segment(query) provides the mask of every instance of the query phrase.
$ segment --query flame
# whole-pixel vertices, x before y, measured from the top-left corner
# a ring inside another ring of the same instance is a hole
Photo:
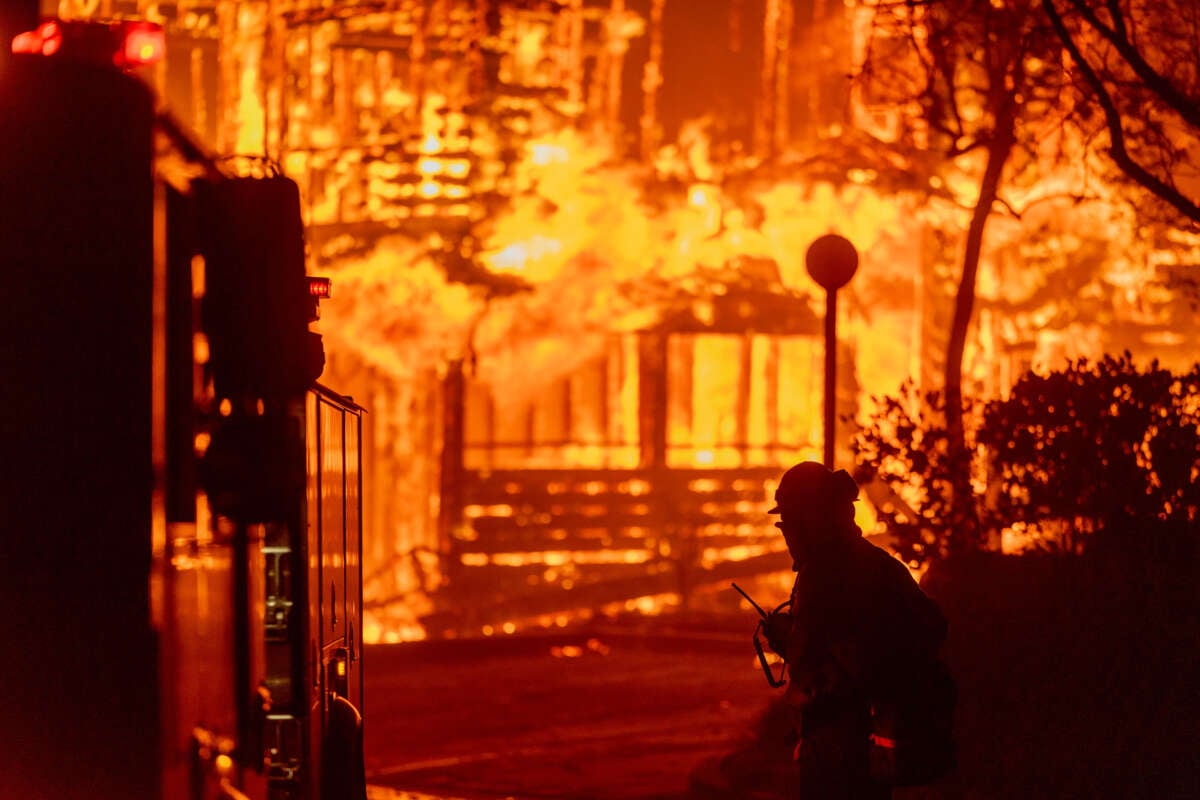
[[[219,42],[221,83],[215,113],[219,151],[277,157],[303,187],[309,230],[338,226],[340,233],[312,249],[317,271],[337,284],[320,320],[334,384],[387,385],[377,409],[378,452],[403,467],[382,488],[423,521],[437,506],[417,488],[433,485],[437,458],[415,444],[437,426],[423,404],[451,361],[464,360],[471,379],[493,390],[497,416],[507,415],[616,345],[631,363],[638,353],[626,335],[660,323],[676,290],[752,278],[809,296],[814,314],[823,314],[823,293],[808,276],[804,256],[814,238],[835,231],[860,250],[860,271],[840,295],[838,326],[865,412],[870,395],[894,394],[905,378],[935,378],[968,212],[977,197],[983,155],[978,151],[935,167],[896,162],[897,172],[923,176],[912,189],[889,189],[883,164],[846,163],[838,180],[806,173],[798,143],[765,165],[761,154],[722,150],[715,134],[722,121],[709,116],[684,122],[675,140],[646,144],[642,161],[627,157],[615,127],[621,87],[606,83],[645,24],[621,4],[586,26],[583,3],[561,4],[556,16],[503,4],[501,33],[475,43],[495,54],[502,86],[486,104],[470,86],[479,76],[432,53],[426,38],[475,18],[464,3],[424,4],[423,37],[414,37],[407,60],[386,49],[366,55],[341,40],[345,33],[391,35],[412,23],[410,3],[342,20],[313,6],[312,24],[282,24],[272,4],[220,1],[213,15],[189,12],[182,29]],[[1178,366],[1195,323],[1180,319],[1161,274],[1200,260],[1200,235],[1176,231],[1149,236],[1092,159],[1062,157],[1083,150],[1046,115],[1022,178],[1006,187],[1005,202],[1019,213],[990,219],[979,279],[980,306],[966,357],[966,379],[981,393],[1002,393],[1023,368],[1051,369],[1069,358],[1123,349],[1152,354],[1169,345]],[[753,453],[764,462],[801,454],[820,437],[820,343],[749,333],[746,348],[734,336],[692,336],[691,391],[704,399],[687,419],[671,418],[671,468],[739,467],[745,451],[726,445],[738,434],[738,363],[748,357],[751,395],[743,445],[766,446],[772,424],[795,449]],[[378,575],[368,580],[365,642],[423,638],[430,592],[441,585],[437,533],[408,518],[381,522]],[[468,555],[481,565],[545,566],[545,581],[567,586],[574,564],[640,564],[673,551],[665,540],[652,548],[583,551],[566,548]],[[597,438],[537,454],[552,466],[634,466],[640,453],[596,444]],[[853,125],[886,141],[898,140],[902,110],[876,108],[858,94],[850,101]],[[848,40],[840,44],[857,64],[865,50],[874,4],[846,4]],[[610,403],[626,429],[638,429],[638,375],[623,382]],[[702,549],[704,564],[748,558],[764,552],[750,529],[745,543]],[[586,612],[577,609],[492,625],[489,633],[562,625]],[[768,421],[762,401],[769,358],[777,358],[778,420]],[[668,610],[677,599],[651,595],[614,605],[607,612]],[[663,65],[646,63],[647,109],[654,103]],[[494,505],[466,507],[467,519],[520,513]],[[650,495],[651,482],[635,478],[619,491],[632,496]],[[389,230],[365,249],[357,225]],[[711,320],[714,305],[696,292],[695,317]],[[1100,310],[1090,318],[1074,312],[1080,296]],[[863,502],[861,527],[874,534],[877,523]],[[1012,529],[1004,546],[1017,548],[1026,532]],[[464,542],[476,535],[469,525],[453,534]],[[204,103],[196,91],[177,105]],[[1144,326],[1109,326],[1109,318]]]
[[[424,368],[443,363],[445,359],[461,353],[470,326],[483,308],[481,299],[464,284],[450,282],[432,254],[418,242],[404,237],[393,237],[384,241],[366,257],[344,260],[321,272],[333,279],[337,288],[333,298],[322,303],[321,329],[333,352],[353,353],[366,364],[399,379],[408,379]]]
[[[648,194],[645,173],[616,157],[609,142],[566,128],[532,139],[514,170],[514,194],[509,205],[480,228],[478,259],[491,274],[519,277],[529,290],[484,300],[480,292],[446,280],[434,256],[438,242],[391,237],[366,256],[334,262],[327,268],[339,287],[322,322],[332,353],[353,353],[364,363],[403,379],[465,351],[474,355],[475,378],[496,389],[497,414],[519,406],[602,351],[608,334],[646,327],[662,316],[662,299],[630,292],[629,288],[657,281],[689,281],[703,269],[727,269],[749,255],[774,263],[781,285],[820,297],[802,260],[811,239],[833,229],[851,237],[865,253],[860,281],[904,282],[915,254],[898,263],[889,257],[870,258],[873,251],[894,253],[905,237],[911,209],[863,184],[834,185],[795,177],[756,184],[735,192],[720,183],[701,136],[694,135],[671,168],[691,176],[679,189]],[[743,453],[719,443],[733,441],[740,342],[727,336],[695,335],[693,391],[709,401],[694,410],[688,430],[674,430],[672,440],[692,442],[691,448],[672,454],[675,464],[709,467],[740,466]],[[842,326],[848,340],[863,339],[858,355],[864,390],[883,393],[901,382],[911,368],[914,331],[911,308],[897,302],[866,315],[847,314]],[[779,339],[779,392],[791,402],[780,408],[778,425],[800,441],[820,442],[819,342]],[[463,554],[462,565],[474,568],[545,567],[544,583],[570,589],[576,582],[574,567],[646,563],[674,555],[668,541],[651,550],[547,550]],[[781,550],[781,544],[752,543],[700,549],[701,568]],[[607,612],[661,613],[678,606],[678,597],[643,597],[609,607]],[[442,169],[433,138],[427,138],[417,169],[431,185]],[[390,622],[372,614],[373,631],[414,630],[393,603]],[[751,348],[752,372],[765,370],[768,337],[756,337]],[[767,421],[757,409],[747,423],[751,441],[767,441]],[[563,450],[552,457],[587,464],[584,452]],[[492,636],[505,629],[493,625],[479,632]],[[467,508],[467,516],[502,511]],[[536,623],[514,620],[517,631]],[[751,391],[761,391],[762,378],[754,379]]]

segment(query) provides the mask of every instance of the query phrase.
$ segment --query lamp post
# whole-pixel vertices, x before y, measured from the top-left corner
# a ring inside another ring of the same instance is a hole
[[[834,445],[836,422],[835,414],[836,398],[836,354],[837,290],[848,283],[856,271],[859,259],[857,251],[849,240],[836,234],[826,234],[813,241],[806,253],[806,267],[810,276],[826,290],[826,307],[824,323],[824,455],[824,464],[832,469],[834,465]]]

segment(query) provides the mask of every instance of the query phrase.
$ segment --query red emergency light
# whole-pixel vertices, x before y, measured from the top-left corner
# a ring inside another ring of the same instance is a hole
[[[331,296],[331,278],[308,276],[308,287],[310,296],[317,300],[326,299]]]
[[[59,23],[55,20],[50,20],[41,24],[34,30],[18,34],[12,41],[12,53],[38,54],[50,56],[55,54],[60,49],[62,42],[62,32]]]
[[[331,279],[326,277],[307,276],[308,291],[310,303],[308,310],[308,322],[314,322],[320,318],[320,301],[331,297]]]
[[[165,56],[165,39],[162,27],[156,24],[147,22],[124,23],[123,49],[124,65],[118,63],[117,66],[143,66],[158,62]]]
[[[36,29],[19,34],[12,41],[11,52],[59,57],[95,64],[109,63],[121,69],[132,69],[161,61],[165,53],[165,39],[162,27],[154,23],[137,20],[126,20],[109,23],[70,21],[51,19],[40,24]]]

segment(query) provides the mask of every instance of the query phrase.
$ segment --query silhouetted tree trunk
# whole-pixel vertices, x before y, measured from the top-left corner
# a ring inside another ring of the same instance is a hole
[[[974,208],[965,243],[962,273],[959,281],[948,343],[944,379],[948,441],[952,458],[961,464],[954,490],[954,506],[960,510],[960,522],[966,529],[959,532],[959,543],[968,546],[977,539],[978,522],[971,502],[970,471],[970,456],[966,444],[963,417],[962,375],[964,354],[976,297],[976,286],[985,228],[1001,184],[1003,172],[1015,145],[1014,122],[1010,101],[998,111],[996,128],[987,149],[987,162],[980,184],[980,193]]]
[[[1006,167],[1018,149],[1034,153],[1039,143],[1025,117],[1041,117],[1060,106],[1065,79],[1063,72],[1046,66],[1061,63],[1061,45],[1044,24],[1035,0],[1010,0],[1002,4],[986,0],[931,0],[919,3],[880,5],[874,36],[861,70],[875,103],[890,101],[901,107],[920,107],[920,116],[911,124],[926,135],[910,142],[916,148],[943,152],[948,164],[969,153],[982,151],[986,156],[966,236],[944,367],[944,388],[947,456],[951,465],[951,548],[972,550],[981,539],[971,482],[971,460],[964,422],[963,359],[976,300],[976,287],[987,223],[1004,184]],[[972,161],[962,165],[971,172]]]

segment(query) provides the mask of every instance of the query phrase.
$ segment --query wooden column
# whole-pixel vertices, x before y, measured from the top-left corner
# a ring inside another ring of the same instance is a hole
[[[644,163],[650,163],[653,159],[658,147],[660,135],[658,115],[658,93],[663,81],[662,70],[663,45],[662,24],[666,0],[651,0],[649,28],[649,55],[644,67],[641,87],[643,92],[643,111],[640,119],[641,137],[641,155]]]
[[[763,25],[763,50],[759,92],[755,117],[754,144],[755,153],[766,160],[774,155],[773,151],[776,105],[775,101],[776,85],[776,72],[779,54],[778,45],[782,0],[766,0]]]
[[[741,465],[746,467],[749,438],[749,427],[753,350],[753,334],[745,333],[740,336],[739,367],[736,401],[736,443],[740,451]]]
[[[438,550],[444,560],[442,574],[453,581],[459,565],[453,535],[463,519],[465,469],[463,460],[465,383],[462,359],[450,359],[442,385],[442,447],[439,476],[440,498],[438,524]]]
[[[778,28],[776,32],[776,57],[773,98],[773,137],[772,153],[781,154],[786,148],[790,139],[790,73],[791,45],[794,14],[792,0],[784,0],[779,9]]]
[[[667,337],[664,332],[641,332],[638,341],[639,410],[639,425],[640,465],[643,469],[656,470],[665,468],[667,459],[667,367],[666,349]]]

